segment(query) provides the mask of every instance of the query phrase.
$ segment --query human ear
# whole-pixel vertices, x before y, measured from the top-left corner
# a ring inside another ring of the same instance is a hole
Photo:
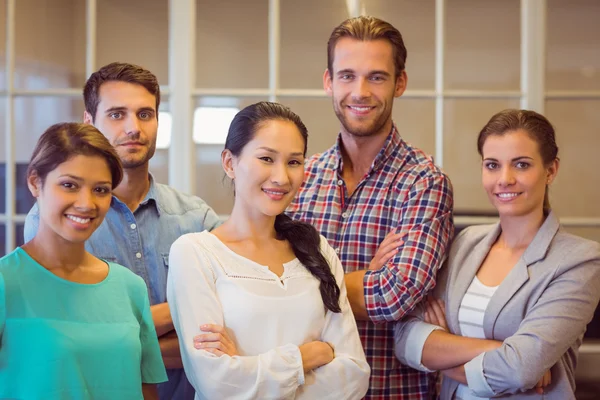
[[[42,189],[42,181],[39,176],[38,177],[37,171],[32,171],[27,178],[27,184],[30,191],[33,197],[35,198],[39,197],[40,194]]]
[[[546,184],[549,185],[551,184],[557,175],[560,163],[560,162],[559,158],[556,158],[556,159],[552,161],[550,165],[546,168],[547,174],[547,179]]]
[[[235,174],[233,166],[234,162],[234,157],[230,150],[226,149],[222,151],[221,156],[221,160],[222,166],[225,172],[230,179],[235,179]]]
[[[88,111],[84,111],[83,119],[83,123],[93,125],[93,118],[89,112]]]
[[[326,69],[323,76],[323,86],[325,90],[325,91],[328,95],[332,95],[332,81],[330,71]]]
[[[396,79],[394,97],[400,97],[404,92],[406,90],[408,78],[405,70],[403,70]]]

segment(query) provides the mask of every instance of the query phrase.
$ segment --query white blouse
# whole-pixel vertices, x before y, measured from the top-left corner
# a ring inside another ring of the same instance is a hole
[[[173,243],[170,251],[167,296],[175,328],[179,337],[183,363],[187,377],[196,390],[196,399],[361,399],[367,391],[370,371],[359,338],[355,320],[347,300],[343,270],[337,255],[321,236],[321,251],[331,268],[341,291],[340,302],[342,313],[333,313],[325,308],[319,289],[319,281],[296,259],[285,264],[283,273],[280,278],[266,267],[236,254],[210,232],[185,234]],[[232,357],[225,355],[218,357],[206,351],[194,348],[193,337],[200,334],[199,326],[207,323],[225,326],[240,355]],[[301,354],[298,346],[317,339],[329,343],[335,348],[335,359],[331,362],[304,375]]]
[[[486,339],[483,325],[485,313],[491,299],[499,286],[491,287],[483,284],[475,275],[463,298],[459,307],[458,317],[461,336],[482,339]],[[463,384],[459,384],[455,396],[455,400],[486,400],[489,398],[477,397],[468,386]]]

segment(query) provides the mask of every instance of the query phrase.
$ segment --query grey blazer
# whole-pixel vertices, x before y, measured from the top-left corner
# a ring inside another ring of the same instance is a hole
[[[478,396],[518,399],[540,398],[561,400],[574,399],[575,385],[574,374],[580,345],[587,325],[591,320],[600,298],[600,244],[567,233],[561,229],[555,215],[550,213],[524,254],[498,288],[489,303],[484,316],[484,330],[486,338],[504,341],[500,348],[482,354],[464,366],[470,387]],[[453,242],[446,265],[440,272],[436,294],[445,300],[448,327],[452,333],[460,335],[458,312],[462,299],[478,270],[501,231],[500,224],[482,226],[472,226],[462,231]],[[411,330],[425,323],[413,317],[396,328],[396,355],[403,361],[412,364],[405,354],[412,344],[406,342]],[[553,381],[542,396],[531,390],[550,367]],[[445,377],[442,384],[441,399],[452,399],[459,383]],[[423,369],[420,360],[424,338],[420,342],[419,360],[412,360],[413,367]]]

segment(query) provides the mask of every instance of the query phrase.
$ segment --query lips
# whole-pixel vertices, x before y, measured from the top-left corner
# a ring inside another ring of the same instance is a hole
[[[281,200],[289,191],[282,190],[276,189],[269,189],[263,188],[262,191],[269,197],[273,200]]]
[[[522,192],[503,192],[499,193],[496,193],[494,194],[499,200],[504,201],[510,201],[518,197]]]
[[[94,217],[69,214],[65,214],[65,216],[72,224],[76,229],[87,229],[90,225],[91,221],[95,218]]]
[[[359,115],[365,115],[367,114],[375,108],[374,106],[360,105],[347,105],[346,107],[353,113]]]

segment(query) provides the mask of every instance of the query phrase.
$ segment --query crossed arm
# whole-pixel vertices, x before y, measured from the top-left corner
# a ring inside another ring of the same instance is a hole
[[[349,300],[356,319],[363,320],[370,320],[376,323],[398,321],[413,309],[435,285],[435,276],[442,263],[454,231],[452,219],[452,187],[447,177],[441,175],[421,179],[413,184],[407,199],[400,207],[395,228],[381,244],[368,269],[352,272],[345,275],[345,280]]]

